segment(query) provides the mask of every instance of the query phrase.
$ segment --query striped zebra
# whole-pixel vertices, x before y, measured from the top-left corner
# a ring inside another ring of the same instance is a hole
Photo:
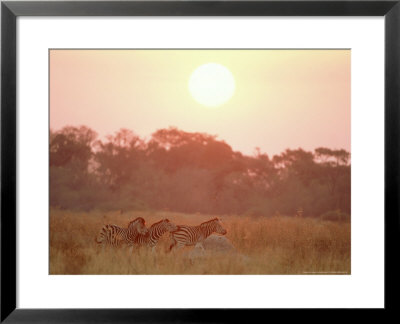
[[[129,223],[127,228],[122,228],[116,225],[112,225],[110,224],[104,225],[96,241],[99,244],[109,245],[115,247],[117,247],[135,241],[138,235],[144,235],[149,232],[145,225],[145,220],[141,217],[139,217]]]
[[[179,225],[177,230],[170,234],[171,243],[169,249],[170,251],[175,245],[179,248],[185,246],[190,246],[197,245],[203,249],[204,249],[202,243],[204,240],[214,232],[220,234],[224,235],[228,232],[223,227],[219,219],[217,218],[204,222],[197,226],[193,226]]]
[[[134,243],[129,243],[132,244],[137,244],[143,246],[151,247],[153,252],[154,250],[156,245],[163,234],[168,231],[171,232],[175,231],[179,228],[178,227],[167,219],[163,219],[151,225],[147,234],[143,235],[138,235],[136,238]]]

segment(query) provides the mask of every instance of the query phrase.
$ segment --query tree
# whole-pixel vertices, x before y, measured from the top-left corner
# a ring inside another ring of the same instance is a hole
[[[180,168],[185,167],[196,167],[204,169],[212,169],[219,168],[231,161],[233,157],[233,152],[230,146],[223,141],[217,140],[215,136],[202,133],[191,133],[180,130],[176,128],[171,127],[167,129],[162,129],[153,133],[147,149],[149,155],[158,166],[162,167],[169,172],[174,172]]]
[[[95,169],[103,183],[111,188],[116,189],[130,182],[135,171],[138,168],[144,154],[145,146],[143,141],[131,131],[126,129],[121,129],[113,135],[107,136],[107,141],[97,141],[95,144],[96,149],[95,158],[96,165]]]
[[[196,132],[186,132],[173,127],[157,130],[147,142],[128,129],[123,129],[101,140],[96,140],[97,133],[83,126],[81,127],[66,127],[58,131],[50,131],[50,202],[52,206],[87,210],[91,208],[163,209],[191,213],[200,212],[222,214],[226,213],[268,216],[277,212],[293,216],[300,207],[306,216],[318,216],[324,213],[337,210],[350,214],[351,171],[350,152],[319,147],[313,153],[300,148],[295,150],[288,149],[272,158],[258,149],[250,156],[235,151],[225,142],[212,135]]]
[[[319,163],[319,175],[320,181],[328,186],[330,195],[334,198],[334,205],[332,209],[336,209],[343,210],[350,213],[351,178],[350,157],[350,153],[342,149],[338,150],[333,150],[321,147],[315,150],[315,155],[316,159]]]
[[[89,161],[92,156],[92,144],[98,134],[85,126],[77,127],[72,127],[68,126],[57,132],[50,132],[50,166],[62,167],[75,162],[82,169],[87,169]]]
[[[331,193],[334,194],[336,191],[338,182],[340,178],[344,174],[346,174],[349,169],[348,165],[350,158],[350,153],[342,149],[340,150],[333,150],[326,148],[320,147],[315,150],[315,159],[319,162],[320,168],[320,173],[323,182],[324,180],[328,185]]]
[[[298,178],[304,185],[309,185],[312,180],[315,176],[316,172],[316,165],[314,161],[314,156],[312,152],[307,152],[300,148],[298,150],[292,150],[288,149],[280,155],[276,155],[273,157],[273,161],[278,170],[279,175],[280,173],[281,180],[293,176]]]
[[[85,209],[93,207],[100,194],[100,190],[96,187],[96,180],[94,176],[90,171],[89,165],[93,155],[92,148],[93,143],[97,135],[94,131],[85,126],[77,127],[73,127],[67,126],[56,132],[50,131],[50,205],[73,209],[80,208]]]

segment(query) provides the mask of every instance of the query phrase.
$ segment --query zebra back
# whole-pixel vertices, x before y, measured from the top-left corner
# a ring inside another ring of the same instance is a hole
[[[197,243],[202,241],[215,232],[222,235],[226,234],[226,230],[221,225],[218,218],[210,220],[200,224],[201,225],[195,226],[179,225],[177,230],[171,233],[172,240],[174,241],[173,245],[177,244],[182,245],[194,245]]]
[[[122,228],[116,225],[110,224],[106,224],[108,225],[104,225],[100,233],[98,238],[96,240],[97,243],[110,245],[115,247],[120,245],[124,242],[126,241],[127,235],[127,230],[126,228]]]
[[[116,225],[112,225],[110,224],[104,225],[102,229],[96,242],[100,244],[107,244],[115,247],[124,244],[129,244],[133,241],[135,241],[138,235],[147,233],[148,231],[145,226],[145,222],[143,218],[139,217],[129,223],[127,228],[123,228]]]
[[[151,225],[147,234],[143,235],[138,235],[135,241],[135,243],[139,244],[140,245],[146,245],[150,247],[154,247],[156,245],[163,234],[168,231],[173,231],[177,229],[177,226],[169,221],[168,219],[163,219]]]

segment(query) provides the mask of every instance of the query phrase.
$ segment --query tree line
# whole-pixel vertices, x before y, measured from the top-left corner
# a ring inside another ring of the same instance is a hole
[[[350,153],[342,149],[338,150],[321,147],[312,152],[301,149],[288,149],[278,155],[271,157],[257,149],[251,157],[235,151],[226,143],[215,136],[203,133],[187,132],[172,127],[155,131],[148,140],[144,140],[130,130],[122,129],[104,139],[98,139],[97,133],[86,126],[76,127],[69,126],[57,131],[50,130],[50,205],[56,208],[86,210],[96,209],[107,210],[123,209],[130,210],[165,210],[190,213],[232,214],[259,216],[288,215],[296,215],[301,211],[302,216],[346,219],[350,217],[351,170]]]

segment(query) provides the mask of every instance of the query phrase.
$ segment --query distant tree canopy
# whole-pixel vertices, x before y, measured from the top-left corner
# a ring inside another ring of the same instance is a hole
[[[304,216],[317,217],[324,214],[328,215],[337,214],[349,216],[350,212],[351,175],[350,153],[344,150],[335,150],[321,147],[312,152],[308,152],[301,149],[285,151],[271,158],[257,149],[254,156],[247,156],[233,150],[228,144],[208,134],[185,132],[176,128],[161,129],[155,132],[147,142],[129,130],[123,129],[103,140],[97,140],[97,133],[86,127],[66,127],[58,131],[50,131],[50,205],[61,208],[89,210],[94,209],[162,209],[189,213],[242,214],[258,216],[287,215],[295,215],[301,207]]]

